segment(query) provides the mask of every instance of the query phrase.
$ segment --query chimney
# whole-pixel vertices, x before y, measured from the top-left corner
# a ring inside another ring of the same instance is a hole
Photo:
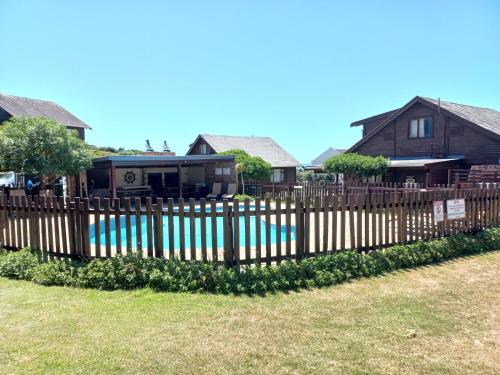
[[[146,140],[146,152],[154,152],[154,149],[152,148],[149,140]]]
[[[150,140],[146,140],[146,150],[143,154],[143,155],[154,156],[176,156],[175,152],[172,152],[166,141],[163,142],[163,151],[154,151],[149,141]]]
[[[164,139],[163,146],[163,151],[166,152],[171,152],[170,148],[165,140]]]

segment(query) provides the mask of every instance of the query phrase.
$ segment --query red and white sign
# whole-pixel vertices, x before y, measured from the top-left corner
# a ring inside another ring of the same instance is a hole
[[[461,219],[465,218],[465,200],[463,199],[454,199],[450,200],[447,200],[447,215],[448,219]]]
[[[444,206],[443,201],[435,201],[433,202],[434,218],[435,222],[442,222],[444,219]]]

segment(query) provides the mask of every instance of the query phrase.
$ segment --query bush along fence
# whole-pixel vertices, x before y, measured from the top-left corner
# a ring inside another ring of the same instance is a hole
[[[144,258],[137,255],[79,261],[66,258],[61,260],[51,259],[43,253],[25,249],[18,252],[0,252],[0,276],[15,279],[30,280],[38,284],[104,289],[109,290],[148,287],[158,291],[181,291],[243,294],[261,294],[305,288],[328,286],[356,278],[374,276],[395,270],[437,263],[456,257],[500,249],[500,228],[490,228],[471,236],[462,234],[429,241],[418,241],[412,244],[394,246],[366,253],[346,251],[322,255],[297,262],[287,260],[276,266],[252,267],[228,267],[214,263],[194,262],[185,262],[175,259]]]
[[[319,199],[315,197],[254,200],[222,202],[199,200],[178,201],[157,199],[153,205],[152,198],[115,200],[103,199],[69,199],[46,197],[0,197],[0,245],[9,249],[28,247],[56,256],[69,256],[77,258],[104,258],[141,253],[143,257],[177,259],[184,261],[223,262],[228,265],[263,264],[278,264],[285,260],[300,260],[312,256],[349,249],[367,252],[377,248],[464,233],[470,233],[500,224],[500,188],[489,189],[466,189],[406,190],[394,189],[372,190],[368,193],[328,195]]]

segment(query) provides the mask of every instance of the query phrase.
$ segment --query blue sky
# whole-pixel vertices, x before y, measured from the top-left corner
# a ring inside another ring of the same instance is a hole
[[[360,138],[360,128],[349,128],[350,122],[401,106],[416,95],[429,96],[462,103],[500,109],[500,0],[452,1],[237,1],[112,1],[0,0],[0,42],[2,54],[0,61],[0,92],[56,101],[93,127],[88,133],[88,141],[93,144],[143,149],[146,138],[159,150],[164,139],[182,156],[198,133],[271,136],[302,162],[308,162],[329,147],[348,147]]]

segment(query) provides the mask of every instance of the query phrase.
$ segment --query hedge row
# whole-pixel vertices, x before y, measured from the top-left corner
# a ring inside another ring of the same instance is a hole
[[[295,290],[302,288],[324,287],[356,278],[373,276],[400,269],[436,263],[455,257],[500,249],[500,228],[484,230],[473,236],[458,235],[426,242],[421,241],[407,245],[398,245],[364,254],[353,251],[347,251],[305,259],[300,262],[286,261],[277,266],[249,267],[242,269],[235,267],[227,267],[211,263],[193,262],[126,256],[109,259],[98,259],[82,262],[67,259],[61,260],[49,260],[40,253],[25,249],[18,252],[3,252],[0,256],[0,276],[16,279],[30,280],[38,284],[93,288],[106,290],[129,289],[148,287],[158,291],[178,291],[245,294],[264,294],[268,292]]]

